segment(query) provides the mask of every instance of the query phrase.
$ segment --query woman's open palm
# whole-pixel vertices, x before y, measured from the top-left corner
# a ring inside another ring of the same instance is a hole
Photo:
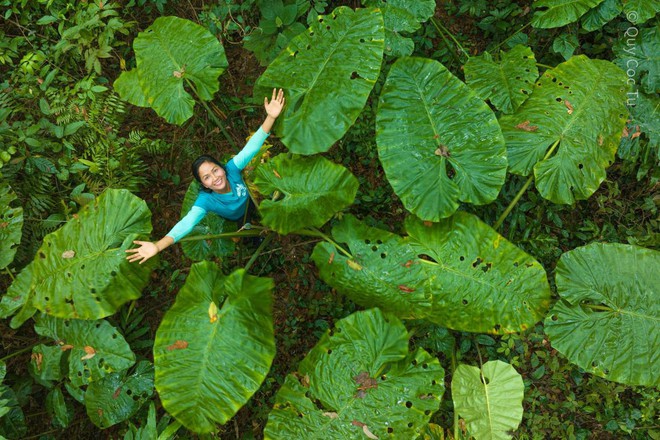
[[[277,118],[280,114],[284,106],[285,102],[284,93],[282,89],[279,90],[279,93],[274,87],[270,103],[266,96],[264,99],[264,107],[268,116],[270,116],[273,118]]]

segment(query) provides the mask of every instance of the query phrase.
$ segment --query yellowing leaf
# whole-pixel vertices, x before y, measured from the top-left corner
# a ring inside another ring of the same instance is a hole
[[[208,313],[210,321],[210,323],[215,323],[218,319],[218,309],[215,303],[215,302],[212,301],[209,306]]]
[[[348,266],[354,270],[358,270],[358,271],[363,269],[361,265],[354,260],[349,260],[351,259],[347,260],[347,264],[350,265]]]

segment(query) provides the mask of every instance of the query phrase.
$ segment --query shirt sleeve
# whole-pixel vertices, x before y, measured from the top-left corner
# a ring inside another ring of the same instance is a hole
[[[261,125],[258,130],[253,134],[247,143],[239,153],[235,157],[231,159],[239,170],[243,170],[256,154],[259,151],[269,134],[263,131]]]
[[[175,243],[191,232],[194,227],[206,216],[206,210],[198,206],[193,206],[190,210],[166,235],[172,237]]]

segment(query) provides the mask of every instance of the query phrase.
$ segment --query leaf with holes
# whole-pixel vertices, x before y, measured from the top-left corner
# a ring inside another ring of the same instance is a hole
[[[457,367],[452,378],[451,391],[455,410],[467,423],[467,429],[474,438],[482,440],[511,440],[511,431],[515,431],[522,420],[523,410],[522,402],[524,395],[524,384],[521,376],[511,365],[501,361],[488,361],[480,368],[462,364]]]
[[[543,267],[530,256],[509,242],[473,215],[460,211],[451,218],[428,226],[414,216],[405,220],[409,237],[403,237],[364,225],[351,216],[346,216],[333,230],[333,237],[338,242],[347,244],[352,257],[360,262],[362,271],[351,270],[346,263],[351,260],[343,254],[337,252],[332,264],[328,264],[328,253],[337,251],[328,243],[318,243],[312,255],[322,279],[363,307],[377,306],[402,318],[421,318],[455,330],[475,332],[507,333],[525,330],[544,317],[550,303],[550,290]]]
[[[156,387],[165,410],[190,430],[199,433],[213,432],[217,424],[224,424],[240,409],[260,386],[267,374],[275,354],[272,314],[272,279],[249,276],[241,269],[227,276],[223,275],[219,267],[213,263],[204,261],[193,265],[185,284],[179,292],[172,308],[165,314],[156,334],[154,353]],[[209,305],[212,301],[221,306],[216,320],[209,320]],[[169,349],[179,341],[187,341],[186,349]]]
[[[528,97],[534,83],[538,76],[538,71],[534,55],[530,48],[522,45],[517,45],[508,52],[500,51],[500,63],[495,62],[487,52],[480,56],[470,57],[464,68],[465,78],[468,85],[484,100],[489,99],[494,106],[505,113],[510,113],[516,110]]]
[[[230,239],[216,238],[208,240],[182,241],[181,245],[185,255],[192,260],[199,261],[209,259],[216,257],[222,258],[233,253],[235,249],[235,243]],[[235,232],[237,229],[235,222],[229,221],[216,214],[209,212],[192,230],[189,236],[208,235]],[[181,210],[182,219],[192,207],[199,193],[200,184],[193,180],[189,186],[184,198]]]
[[[76,320],[65,320],[45,315],[36,316],[35,330],[39,335],[52,338],[61,347],[70,346],[65,355],[68,356],[68,375],[73,385],[79,387],[100,379],[113,372],[125,370],[135,363],[135,356],[121,334],[110,324],[103,320],[92,321]],[[83,359],[87,353],[84,347],[93,347],[97,355],[88,359]]]
[[[534,171],[536,187],[543,197],[555,203],[572,203],[577,199],[586,199],[596,190],[605,177],[605,169],[612,163],[627,118],[625,73],[613,64],[602,60],[592,60],[580,54],[544,73],[535,85],[532,95],[514,114],[501,116],[500,123],[506,142],[510,171],[516,174],[527,175]],[[538,128],[532,132],[524,129],[519,125],[527,121]]]
[[[618,16],[623,11],[623,6],[621,0],[604,0],[603,2],[583,15],[581,19],[582,28],[587,31],[590,32],[600,29],[606,24]]]
[[[151,232],[150,213],[145,202],[125,190],[108,189],[94,201],[81,209],[79,213],[61,228],[45,237],[36,257],[14,281],[20,288],[17,293],[25,307],[34,307],[51,315],[63,318],[97,319],[113,314],[123,303],[140,297],[142,288],[147,284],[153,263],[142,265],[128,263],[125,250],[133,246],[133,240],[145,238]],[[74,258],[66,258],[65,252],[75,250]]]
[[[652,27],[639,29],[631,26],[621,37],[619,41],[614,45],[613,50],[616,56],[614,63],[627,72],[627,75],[637,84],[641,84],[643,90],[648,93],[660,93],[660,60],[657,54],[660,53],[660,31],[657,25]],[[629,93],[628,98],[634,97],[634,93]]]
[[[149,361],[140,361],[132,372],[123,371],[110,374],[97,381],[90,383],[85,394],[85,404],[88,417],[98,427],[104,429],[129,419],[151,398],[154,392],[154,367]]]
[[[7,183],[4,182],[0,184],[0,269],[4,269],[13,261],[18,245],[21,241],[23,221],[23,207],[11,207],[13,201],[16,200],[16,195]]]
[[[283,143],[294,153],[308,155],[326,151],[347,132],[362,110],[380,72],[384,43],[383,17],[380,11],[375,9],[363,9],[353,10],[347,7],[340,7],[327,15],[320,15],[307,31],[293,38],[289,44],[269,66],[256,82],[254,96],[258,97],[269,96],[273,87],[282,88],[286,91],[287,104],[275,127]]]
[[[422,219],[434,221],[451,216],[462,202],[484,204],[496,199],[505,178],[507,162],[502,133],[492,110],[469,88],[437,61],[420,58],[403,58],[396,61],[390,70],[381,94],[377,115],[376,138],[379,156],[388,180],[406,208]]]
[[[408,56],[412,54],[414,47],[414,41],[410,38],[402,36],[402,33],[413,33],[421,27],[421,23],[426,21],[433,16],[437,3],[433,0],[362,0],[363,5],[369,7],[377,7],[382,11],[383,15],[385,30],[385,53],[392,57],[397,57]]]
[[[264,198],[260,205],[260,211],[263,223],[281,234],[286,234],[310,226],[319,227],[326,223],[333,215],[353,203],[358,189],[358,181],[347,169],[320,156],[309,157],[295,156],[291,157],[281,154],[261,166],[257,170],[254,182],[262,195],[267,196],[276,190],[284,197],[275,200]]]
[[[660,317],[660,271],[660,252],[628,245],[594,243],[563,254],[557,265],[556,284],[561,300],[555,304],[545,322],[545,328],[553,347],[563,354],[571,361],[590,373],[621,383],[656,387],[660,385],[660,356],[660,328],[658,324]]]
[[[554,28],[563,26],[578,21],[581,16],[604,1],[604,0],[535,0],[532,6],[536,10],[531,23],[534,28]]]
[[[420,429],[428,423],[432,413],[438,410],[444,390],[444,372],[437,359],[421,349],[409,353],[407,330],[399,320],[375,308],[355,313],[338,321],[334,329],[326,333],[301,362],[295,374],[289,374],[275,398],[275,405],[269,416],[263,436],[267,439],[314,439],[318,438],[342,440],[363,438],[368,431],[377,438],[416,438]],[[300,380],[308,375],[309,381]]]
[[[159,17],[144,32],[140,32],[133,45],[135,51],[137,75],[134,71],[123,72],[117,81],[116,88],[121,97],[136,105],[148,105],[169,122],[181,125],[192,116],[195,100],[183,86],[193,90],[197,98],[206,101],[211,100],[215,92],[219,90],[218,78],[228,66],[223,46],[214,35],[205,28],[191,21],[176,17]]]

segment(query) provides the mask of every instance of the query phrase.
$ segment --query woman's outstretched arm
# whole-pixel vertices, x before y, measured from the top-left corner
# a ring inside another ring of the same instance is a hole
[[[279,90],[273,89],[271,101],[269,102],[267,97],[264,98],[264,105],[267,115],[259,130],[257,130],[245,146],[232,160],[239,170],[243,170],[256,154],[269,134],[275,121],[280,114],[284,106],[285,102],[284,93],[282,89]]]

